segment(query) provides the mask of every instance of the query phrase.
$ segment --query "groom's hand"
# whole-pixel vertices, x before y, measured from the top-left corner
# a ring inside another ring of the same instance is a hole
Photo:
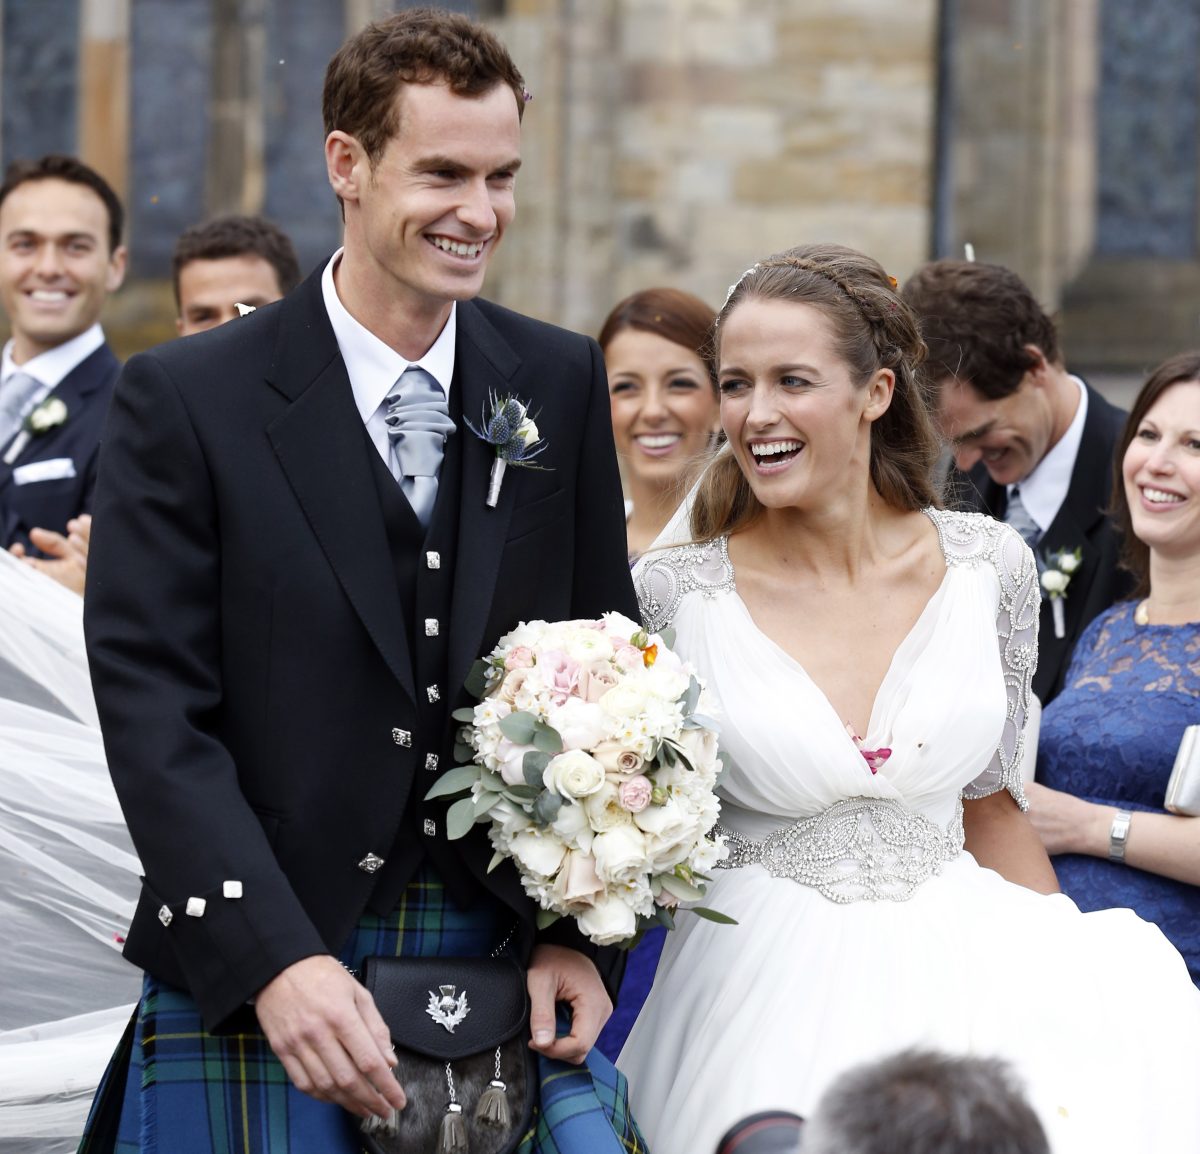
[[[258,1020],[273,1050],[298,1089],[319,1100],[334,1103],[357,1115],[388,1117],[392,1108],[402,1110],[406,1104],[405,1092],[391,1071],[395,1063],[389,1032],[368,991],[331,956],[322,955],[305,958],[283,970],[257,994],[255,1004]]]
[[[578,951],[551,944],[538,944],[533,950],[527,976],[527,982],[531,1003],[531,1048],[549,1057],[579,1064],[583,1062],[612,1011],[612,1004],[593,962]],[[555,1005],[560,1001],[569,1003],[572,1011],[571,1034],[556,1039]]]

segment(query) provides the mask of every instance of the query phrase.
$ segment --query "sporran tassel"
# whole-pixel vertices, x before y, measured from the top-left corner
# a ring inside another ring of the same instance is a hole
[[[461,1105],[451,1102],[442,1120],[435,1154],[468,1154],[468,1140]]]
[[[500,1080],[493,1080],[480,1096],[475,1112],[475,1120],[480,1123],[506,1128],[511,1125],[510,1111],[506,1093],[506,1084]]]

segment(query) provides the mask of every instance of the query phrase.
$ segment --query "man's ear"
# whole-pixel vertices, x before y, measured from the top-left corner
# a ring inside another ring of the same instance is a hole
[[[325,144],[325,155],[329,182],[336,196],[344,202],[358,200],[360,185],[370,171],[364,150],[356,138],[340,130],[335,130],[328,135]]]
[[[1029,343],[1023,346],[1024,351],[1030,359],[1031,363],[1026,371],[1031,377],[1035,384],[1041,384],[1050,365],[1049,361],[1040,347],[1035,344]]]
[[[121,244],[113,252],[109,259],[105,282],[106,291],[110,293],[119,289],[124,280],[127,266],[127,248]]]

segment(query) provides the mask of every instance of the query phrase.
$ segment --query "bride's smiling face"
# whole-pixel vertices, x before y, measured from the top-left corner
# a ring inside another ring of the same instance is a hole
[[[767,508],[821,508],[862,484],[869,473],[870,426],[889,406],[894,378],[890,370],[878,369],[866,383],[855,384],[848,363],[838,354],[835,328],[821,309],[807,303],[752,298],[736,306],[721,323],[718,374],[721,397],[721,420],[732,450],[758,501]]]

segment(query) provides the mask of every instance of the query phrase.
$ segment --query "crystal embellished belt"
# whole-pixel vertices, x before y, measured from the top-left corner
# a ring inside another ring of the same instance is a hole
[[[795,822],[755,841],[718,824],[714,832],[725,835],[730,852],[721,869],[760,864],[774,877],[786,878],[816,889],[826,898],[839,904],[865,900],[906,901],[921,883],[939,872],[942,862],[956,857],[963,848],[962,804],[958,802],[955,818],[945,830],[926,817],[890,799],[856,797],[837,802],[824,812]]]

